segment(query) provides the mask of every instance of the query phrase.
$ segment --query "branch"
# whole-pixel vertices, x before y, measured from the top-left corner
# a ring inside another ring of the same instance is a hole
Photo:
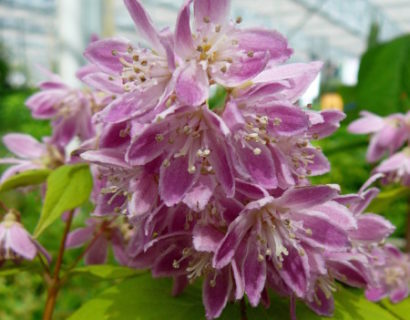
[[[60,287],[60,280],[59,275],[62,263],[65,250],[65,246],[68,233],[70,229],[73,217],[74,210],[69,212],[69,214],[66,223],[63,235],[61,241],[54,271],[53,276],[51,280],[51,284],[49,288],[48,293],[46,304],[43,316],[43,320],[52,320],[52,316],[54,311],[56,300]]]

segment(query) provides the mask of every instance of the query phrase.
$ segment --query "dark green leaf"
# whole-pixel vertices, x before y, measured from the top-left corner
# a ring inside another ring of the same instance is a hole
[[[126,278],[134,276],[139,275],[146,271],[140,271],[126,267],[113,265],[87,265],[89,266],[78,267],[69,272],[75,274],[86,274],[94,276],[99,278],[106,279],[115,279]]]
[[[34,261],[23,261],[25,262],[19,264],[15,264],[9,263],[11,264],[7,266],[7,265],[0,268],[0,277],[14,275],[25,271],[29,271],[32,273],[41,273],[42,269],[40,264]]]
[[[71,320],[96,319],[115,320],[144,320],[165,319],[169,320],[186,319],[204,319],[204,311],[201,300],[200,291],[195,288],[189,288],[189,290],[177,298],[172,297],[170,293],[171,285],[171,281],[167,279],[152,280],[150,275],[148,274],[139,277],[128,279],[117,285],[112,286],[97,297],[86,303],[69,318]]]
[[[383,115],[387,115],[396,112],[405,112],[410,106],[410,35],[406,35],[391,41],[374,47],[365,53],[362,58],[358,77],[357,96],[360,109],[365,109]]]
[[[92,187],[92,178],[88,166],[83,164],[79,164],[75,165],[67,165],[60,167],[51,173],[47,180],[47,191],[40,219],[35,229],[34,236],[37,237],[51,224],[57,219],[66,211],[71,210],[81,205],[88,200]]]
[[[148,273],[134,278],[128,279],[119,284],[112,286],[97,297],[87,302],[68,319],[73,320],[92,319],[118,320],[122,319],[133,320],[154,320],[165,319],[170,320],[203,319],[205,313],[201,297],[201,290],[199,286],[191,286],[179,297],[170,296],[171,283],[170,279],[161,279],[153,280]],[[397,320],[398,318],[377,304],[367,301],[363,296],[362,292],[357,290],[348,290],[341,287],[335,295],[335,302],[336,310],[333,319],[342,320],[373,320],[377,319],[390,320]],[[276,320],[289,319],[289,304],[288,300],[273,295],[270,309],[247,307],[248,320]],[[303,303],[298,303],[297,308],[298,319],[309,320],[330,319],[318,316],[307,308]],[[239,305],[230,303],[225,309],[220,319],[240,319]]]
[[[0,185],[0,192],[2,192],[21,187],[40,184],[44,182],[47,178],[51,171],[48,169],[39,169],[35,170],[31,170],[22,172],[18,174],[12,176]]]

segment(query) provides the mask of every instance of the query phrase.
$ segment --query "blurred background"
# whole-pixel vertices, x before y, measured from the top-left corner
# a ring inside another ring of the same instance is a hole
[[[383,115],[410,110],[410,0],[232,0],[231,18],[241,16],[243,20],[241,27],[262,26],[279,31],[287,37],[295,53],[290,62],[306,62],[321,59],[325,64],[321,73],[301,99],[300,104],[312,103],[315,109],[341,109],[348,115],[341,128],[332,136],[319,143],[332,164],[332,171],[324,176],[313,178],[314,183],[340,183],[343,193],[356,192],[369,176],[373,166],[364,162],[369,137],[349,134],[346,130],[348,123],[358,117],[360,110],[368,110]],[[138,44],[138,38],[131,19],[121,0],[0,0],[0,136],[10,132],[26,132],[39,139],[50,133],[49,123],[32,119],[23,102],[35,91],[36,82],[46,79],[37,66],[41,66],[61,75],[66,82],[75,86],[81,86],[75,76],[75,71],[85,63],[82,53],[92,37],[124,36]],[[14,277],[0,277],[0,319],[40,319],[44,300],[42,280],[27,273]],[[107,284],[96,283],[92,278],[73,281],[58,303],[56,319],[63,319],[84,301]],[[14,192],[0,194],[4,201],[22,211],[24,224],[32,231],[40,209],[40,196],[34,192],[28,195]],[[174,26],[178,10],[183,0],[141,0],[158,28]],[[378,212],[389,218],[398,227],[393,237],[400,238],[404,236],[406,203],[405,198],[387,197],[383,199],[383,206],[377,205]],[[50,251],[57,248],[61,233],[60,225],[44,238]],[[0,157],[7,156],[7,151],[0,143]],[[5,167],[0,165],[0,173]]]

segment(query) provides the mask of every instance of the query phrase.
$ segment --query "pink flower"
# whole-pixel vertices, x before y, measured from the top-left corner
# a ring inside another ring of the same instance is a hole
[[[39,142],[29,135],[24,134],[12,133],[13,134],[8,134],[3,137],[3,142],[7,149],[14,153],[19,158],[6,158],[0,159],[0,164],[12,164],[12,166],[5,171],[1,177],[0,183],[5,181],[8,178],[15,174],[29,170],[49,168],[53,169],[63,164],[65,160],[61,149],[50,143],[49,144],[49,139],[44,139],[46,143],[41,143]]]
[[[69,233],[66,242],[67,248],[74,248],[82,246],[92,239],[95,241],[89,246],[85,256],[85,264],[102,264],[107,261],[108,247],[110,241],[112,246],[115,258],[120,264],[127,264],[128,258],[125,249],[125,243],[122,231],[116,223],[109,220],[88,219],[86,223],[87,227],[83,228],[79,228]]]
[[[241,18],[236,19],[236,24],[228,21],[229,8],[230,0],[189,0],[184,3],[179,13],[175,30],[175,50],[180,71],[176,81],[176,94],[183,103],[196,106],[202,104],[207,99],[209,84],[215,82],[226,87],[232,87],[240,85],[256,76],[266,67],[268,63],[275,64],[280,63],[288,59],[292,52],[288,47],[286,39],[277,32],[260,29],[250,29],[240,30],[235,25],[241,22]],[[193,33],[190,26],[190,6],[192,2],[194,8]]]
[[[385,175],[384,182],[395,183],[400,183],[405,186],[410,186],[410,147],[407,147],[402,150],[391,156],[385,160],[377,167],[376,166],[375,172],[381,173]]]
[[[273,269],[294,294],[299,297],[305,297],[309,289],[310,278],[311,252],[315,252],[316,248],[331,251],[346,251],[350,246],[347,230],[356,227],[352,214],[343,207],[328,201],[335,197],[337,191],[327,186],[291,188],[286,191],[278,198],[266,197],[248,204],[237,218],[230,224],[226,235],[219,245],[213,260],[214,267],[219,268],[226,266],[232,259],[240,246],[244,245],[247,249],[248,254],[244,259],[245,290],[252,305],[257,305],[264,287],[268,269]],[[337,221],[345,221],[343,225],[337,224]]]
[[[373,272],[375,279],[375,283],[369,286],[366,291],[366,297],[372,301],[378,301],[388,296],[393,303],[397,303],[408,297],[410,290],[410,255],[403,253],[395,247],[391,245],[386,245],[382,248],[378,248],[374,249],[372,263],[373,267]]]
[[[76,136],[85,141],[94,135],[94,128],[91,119],[92,114],[97,106],[92,94],[78,89],[74,89],[67,86],[63,82],[57,75],[49,74],[51,80],[40,83],[41,91],[30,97],[25,103],[31,111],[34,118],[41,119],[52,119],[53,131],[52,142],[64,145],[68,143]]]
[[[234,180],[231,161],[227,144],[229,130],[221,119],[205,106],[199,108],[185,107],[170,115],[165,119],[150,125],[130,144],[126,156],[127,161],[131,166],[143,165],[159,158],[163,161],[159,168],[159,194],[166,205],[170,206],[182,201],[187,194],[195,188],[206,189],[212,188],[212,180],[220,183],[227,196],[232,196],[234,191]]]
[[[36,241],[30,235],[24,228],[19,221],[19,214],[14,210],[10,210],[4,217],[2,222],[0,224],[0,265],[3,264],[5,260],[10,260],[17,262],[22,259],[33,260],[39,252],[45,256],[48,261],[50,261],[50,257],[44,248]]]
[[[362,118],[355,121],[350,124],[348,130],[354,133],[361,134],[371,133],[372,136],[367,154],[367,160],[370,162],[374,162],[378,160],[387,152],[391,155],[392,154],[401,147],[404,142],[409,139],[409,131],[406,125],[405,116],[401,114],[394,114],[384,118],[381,117],[369,112],[365,111],[361,112]]]

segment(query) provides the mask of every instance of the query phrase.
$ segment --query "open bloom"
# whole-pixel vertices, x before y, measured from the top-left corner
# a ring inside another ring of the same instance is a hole
[[[288,48],[286,39],[277,32],[261,29],[251,29],[239,30],[236,25],[242,21],[239,17],[234,24],[227,19],[229,15],[229,0],[193,0],[185,2],[179,13],[175,30],[175,50],[180,71],[176,80],[176,93],[182,102],[194,106],[200,105],[208,98],[209,84],[215,82],[226,87],[232,87],[237,86],[251,79],[261,72],[269,64],[276,64],[287,60],[293,51]],[[190,26],[190,6],[192,2],[194,10],[193,33]]]
[[[76,136],[85,141],[94,135],[94,128],[91,122],[91,117],[94,110],[97,107],[93,95],[89,92],[77,89],[70,88],[56,75],[50,73],[50,80],[40,83],[41,91],[30,97],[25,103],[31,111],[34,118],[41,119],[52,119],[53,131],[52,142],[64,145],[68,143]]]
[[[25,134],[11,133],[13,134],[8,134],[3,137],[3,144],[13,153],[19,158],[4,158],[0,159],[0,164],[12,164],[12,166],[5,171],[1,177],[0,183],[15,174],[28,170],[49,168],[53,169],[63,164],[65,160],[61,148],[60,148],[53,144],[49,143],[49,139],[44,139],[45,143],[41,143],[29,135]]]
[[[393,182],[400,183],[405,186],[410,186],[410,147],[407,147],[398,152],[385,160],[377,167],[376,166],[375,172],[384,173],[385,177],[384,181],[391,183]]]
[[[367,298],[372,301],[378,301],[388,296],[394,304],[407,298],[410,292],[410,255],[402,252],[392,245],[386,245],[382,248],[377,248],[372,252],[373,256],[372,263],[374,267],[373,272],[376,282],[367,288],[366,293]]]
[[[0,224],[0,265],[4,263],[7,260],[11,260],[17,262],[23,259],[33,260],[40,251],[49,261],[51,259],[45,249],[36,241],[31,236],[24,228],[18,220],[20,215],[14,210],[10,210],[4,217],[2,222]]]
[[[350,246],[347,230],[356,227],[352,214],[346,209],[330,201],[337,194],[336,190],[328,186],[289,188],[279,198],[266,197],[248,204],[241,213],[229,226],[227,233],[217,249],[213,262],[215,267],[220,268],[228,264],[242,243],[248,248],[248,254],[245,258],[244,265],[250,268],[245,271],[245,290],[253,306],[257,305],[265,285],[267,270],[272,268],[297,297],[305,297],[309,289],[311,252],[318,249],[338,252],[347,250]],[[336,223],[343,220],[344,224]]]
[[[157,158],[163,159],[159,171],[159,194],[166,205],[170,206],[180,202],[189,191],[199,184],[199,188],[208,189],[213,187],[209,185],[208,176],[214,181],[220,183],[227,195],[232,197],[234,190],[234,180],[231,161],[227,143],[229,130],[221,119],[204,105],[200,108],[184,107],[160,121],[149,125],[129,146],[126,156],[127,162],[131,165],[143,165]]]
[[[365,111],[361,112],[362,118],[355,121],[350,124],[348,130],[354,133],[360,134],[373,133],[367,153],[367,160],[370,162],[374,162],[378,160],[387,152],[391,155],[392,154],[401,147],[404,142],[409,139],[409,131],[406,125],[405,116],[401,114],[394,114],[384,118],[369,112]]]
[[[77,229],[69,233],[66,242],[66,246],[69,248],[74,248],[82,246],[91,240],[93,241],[89,246],[85,255],[85,264],[102,264],[106,262],[108,251],[108,246],[110,242],[112,246],[115,258],[120,264],[127,264],[127,255],[125,252],[125,243],[122,231],[116,223],[110,220],[89,219],[86,223],[88,227]]]

